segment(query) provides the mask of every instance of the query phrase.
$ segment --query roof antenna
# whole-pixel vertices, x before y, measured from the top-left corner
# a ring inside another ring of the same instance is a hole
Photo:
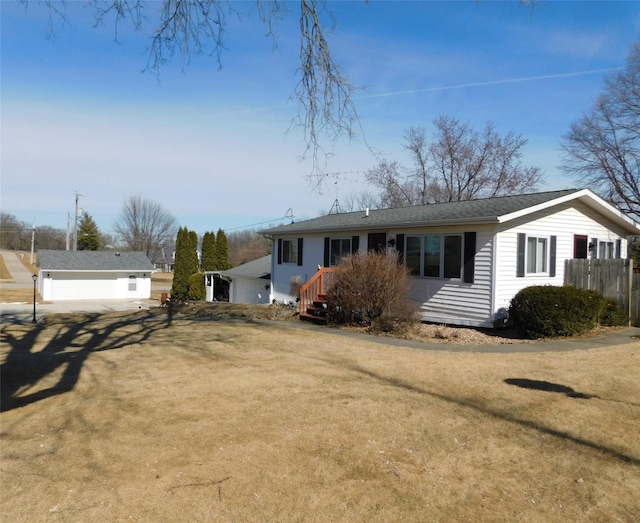
[[[290,218],[293,225],[294,221],[294,218],[292,208],[288,208],[283,217],[283,219],[288,218]]]
[[[341,213],[340,205],[338,200],[337,197],[334,201],[330,210],[329,213],[330,214],[334,213],[334,208],[335,210],[335,214],[337,214]]]

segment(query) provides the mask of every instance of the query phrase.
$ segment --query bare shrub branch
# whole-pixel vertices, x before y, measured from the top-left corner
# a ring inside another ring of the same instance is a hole
[[[347,257],[342,260],[336,273],[334,284],[328,295],[329,310],[331,311],[331,320],[337,323],[355,323],[387,331],[396,328],[399,324],[414,323],[416,319],[415,308],[408,302],[409,282],[409,271],[399,263],[397,258],[386,254],[371,251],[366,253],[357,253]]]

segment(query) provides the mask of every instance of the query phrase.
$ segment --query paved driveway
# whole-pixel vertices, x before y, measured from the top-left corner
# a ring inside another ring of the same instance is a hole
[[[0,253],[8,270],[14,279],[0,282],[0,288],[33,288],[34,282],[33,284],[32,274],[23,264],[19,255],[12,251],[2,250]],[[29,257],[29,254],[24,254],[23,256]]]

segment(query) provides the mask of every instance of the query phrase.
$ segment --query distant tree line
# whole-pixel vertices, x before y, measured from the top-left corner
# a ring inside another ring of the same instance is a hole
[[[15,215],[3,211],[0,215],[0,248],[9,250],[20,251],[30,251],[32,236],[34,230],[33,224],[18,220]],[[34,249],[65,249],[66,243],[66,231],[48,226],[38,225],[35,226],[34,245]]]

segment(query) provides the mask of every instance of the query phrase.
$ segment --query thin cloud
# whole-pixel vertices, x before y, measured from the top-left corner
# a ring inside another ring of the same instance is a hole
[[[613,72],[622,69],[622,67],[617,67],[613,68],[609,68],[558,74],[534,76],[481,82],[475,82],[443,86],[431,87],[419,89],[406,90],[359,96],[358,99],[369,99],[421,93],[442,91],[472,87],[481,87],[506,84],[563,78],[583,76],[587,75]]]

